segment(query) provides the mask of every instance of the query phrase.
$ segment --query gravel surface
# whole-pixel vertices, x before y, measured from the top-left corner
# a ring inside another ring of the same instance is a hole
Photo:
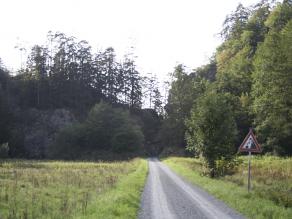
[[[190,218],[207,219],[215,218],[222,219],[228,219],[232,218],[237,219],[243,219],[243,217],[220,201],[201,189],[187,182],[178,176],[165,165],[155,158],[150,158],[148,162],[149,166],[149,173],[145,187],[142,195],[141,208],[139,214],[139,219],[178,219],[176,218],[186,219]]]

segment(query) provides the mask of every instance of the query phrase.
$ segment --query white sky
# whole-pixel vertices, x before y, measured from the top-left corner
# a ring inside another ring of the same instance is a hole
[[[4,64],[10,69],[16,70],[20,67],[21,59],[20,52],[13,47],[20,44],[28,48],[34,44],[44,44],[48,30],[64,32],[67,36],[72,35],[81,40],[87,40],[94,49],[106,48],[112,46],[121,58],[132,46],[136,47],[134,51],[137,56],[137,66],[144,74],[150,72],[157,74],[160,79],[165,78],[168,72],[172,72],[175,65],[181,63],[192,69],[206,63],[220,43],[220,39],[216,35],[220,30],[226,15],[235,10],[240,1],[245,6],[258,2],[258,0],[145,0],[0,0],[1,11],[0,16],[1,23],[0,32],[0,56]]]

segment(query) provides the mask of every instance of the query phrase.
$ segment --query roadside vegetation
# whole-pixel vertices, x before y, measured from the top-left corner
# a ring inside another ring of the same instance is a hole
[[[252,191],[248,194],[247,187],[247,161],[246,157],[238,157],[238,167],[232,171],[234,172],[221,177],[211,179],[205,175],[204,163],[200,159],[192,158],[183,158],[173,157],[165,159],[164,162],[180,175],[184,177],[192,183],[201,187],[219,199],[223,200],[228,205],[249,218],[290,218],[292,214],[292,158],[282,158],[269,156],[252,157]]]
[[[167,104],[165,105],[166,115],[162,124],[162,140],[164,147],[186,149],[194,156],[203,157],[210,177],[216,177],[222,175],[222,170],[234,164],[237,150],[250,128],[253,128],[258,140],[261,145],[263,154],[267,154],[284,157],[292,155],[292,85],[291,62],[292,52],[291,42],[292,28],[292,4],[291,0],[276,1],[264,0],[247,7],[239,4],[237,8],[227,16],[223,24],[221,34],[223,42],[216,50],[213,56],[208,64],[190,71],[182,65],[177,66],[172,76]]]
[[[0,218],[96,218],[136,218],[137,213],[139,208],[140,198],[147,172],[147,166],[145,160],[137,158],[129,161],[105,163],[103,162],[79,162],[45,161],[13,160],[1,160],[0,165]]]

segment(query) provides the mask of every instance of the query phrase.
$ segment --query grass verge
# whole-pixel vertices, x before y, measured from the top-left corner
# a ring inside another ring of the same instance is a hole
[[[134,218],[138,211],[140,200],[140,196],[147,173],[147,161],[138,158],[129,161],[117,162],[80,162],[46,161],[16,160],[0,160],[0,219],[12,218],[85,218]]]
[[[249,218],[263,219],[269,218],[278,219],[282,218],[284,219],[291,218],[292,212],[291,207],[287,207],[281,206],[265,196],[260,196],[257,192],[253,191],[248,193],[245,185],[240,185],[231,180],[227,176],[226,178],[212,179],[201,175],[199,167],[200,163],[197,159],[189,158],[179,158],[171,157],[173,158],[168,158],[162,161],[170,167],[177,173],[185,178],[189,181],[201,187],[219,199],[224,201],[228,205],[232,208],[236,210],[244,215]],[[237,174],[245,175],[239,171]],[[291,175],[288,175],[289,178],[291,182]],[[273,191],[269,191],[272,193]]]
[[[89,208],[86,214],[81,215],[81,216],[77,218],[94,218],[94,219],[98,218],[102,219],[121,218],[129,219],[133,218],[137,218],[138,213],[140,206],[140,199],[144,186],[148,170],[147,161],[143,159],[140,164],[136,170],[123,178],[117,184],[113,189],[109,190],[100,196]]]

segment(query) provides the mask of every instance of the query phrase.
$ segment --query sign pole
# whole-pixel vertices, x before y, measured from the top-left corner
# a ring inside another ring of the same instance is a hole
[[[248,162],[248,192],[250,192],[251,186],[251,151],[249,151]]]
[[[250,128],[249,132],[242,143],[239,148],[239,152],[247,152],[249,153],[248,158],[248,192],[250,192],[251,188],[251,152],[258,153],[259,153],[262,151],[260,146],[254,134],[253,133],[252,129]]]

